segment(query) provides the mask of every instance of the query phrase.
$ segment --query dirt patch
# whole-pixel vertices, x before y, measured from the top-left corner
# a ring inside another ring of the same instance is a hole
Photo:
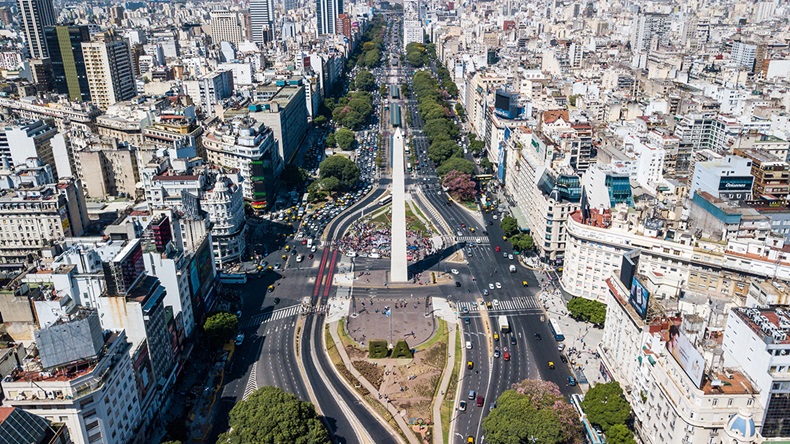
[[[385,370],[372,363],[365,360],[353,360],[352,363],[356,370],[378,390],[379,390],[383,381]]]
[[[407,412],[406,422],[421,419],[425,422],[434,422],[431,413],[431,403],[439,382],[446,358],[446,343],[439,342],[422,352],[418,352],[412,362],[407,365],[388,367],[384,374],[384,380],[379,391],[384,395],[398,408]]]

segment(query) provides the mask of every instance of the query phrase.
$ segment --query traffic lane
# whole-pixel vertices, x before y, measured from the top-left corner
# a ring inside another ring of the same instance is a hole
[[[557,347],[559,342],[555,341],[548,325],[548,319],[545,315],[537,314],[530,314],[525,316],[520,316],[516,321],[520,328],[524,329],[530,353],[534,358],[539,373],[542,380],[547,380],[556,383],[559,387],[561,392],[567,397],[575,393],[581,393],[578,385],[574,386],[568,385],[568,376],[574,376],[567,364],[561,362],[561,355]],[[555,365],[555,369],[550,369],[548,365],[551,360]],[[538,340],[534,337],[535,333],[541,334],[542,339]],[[545,321],[539,320],[542,315]]]
[[[398,443],[398,440],[389,433],[388,429],[381,424],[378,419],[370,412],[365,404],[357,402],[357,398],[350,391],[331,367],[333,365],[329,360],[327,353],[317,351],[318,364],[322,366],[329,382],[334,387],[335,391],[342,399],[351,412],[357,419],[373,440],[377,443]],[[324,315],[321,314],[316,316],[312,339],[314,344],[321,344],[322,338],[324,331],[323,325]],[[325,396],[331,394],[327,389],[324,393]],[[344,430],[352,431],[352,427]]]
[[[305,373],[312,386],[312,390],[326,426],[334,443],[345,444],[354,444],[362,442],[354,432],[350,422],[341,409],[337,400],[332,394],[327,386],[327,382],[322,379],[316,367],[320,365],[323,369],[331,383],[334,371],[326,366],[322,357],[326,356],[322,349],[320,336],[323,332],[322,324],[318,322],[314,316],[308,316],[305,321],[304,328],[306,333],[305,337],[311,337],[311,340],[300,341]],[[312,361],[311,354],[313,343],[317,344],[316,354],[318,362]],[[316,342],[315,336],[319,336],[319,340]]]
[[[385,189],[380,185],[386,183],[386,181],[379,181],[379,186],[372,191],[367,196],[339,214],[328,224],[325,230],[327,234],[327,241],[331,241],[338,236],[338,228],[344,228],[340,233],[342,233],[353,223],[353,219],[349,220],[349,216],[358,214],[380,198],[385,193]],[[342,222],[343,226],[341,227],[340,226]]]
[[[465,436],[477,436],[479,425],[485,410],[485,404],[482,408],[476,406],[476,399],[478,395],[486,396],[489,385],[489,373],[488,340],[483,325],[482,318],[478,315],[467,316],[459,313],[464,324],[464,348],[467,341],[471,342],[473,348],[465,350],[467,362],[462,363],[464,372],[461,384],[460,399],[456,400],[455,408],[458,408],[459,400],[465,400],[468,404],[465,412],[458,411],[463,417],[459,416],[456,423],[456,431]],[[476,391],[473,399],[469,399],[470,390]],[[465,324],[464,317],[469,317],[471,324]],[[471,360],[474,368],[470,370],[467,365]]]
[[[304,383],[300,378],[293,346],[293,337],[296,320],[296,315],[289,318],[262,324],[258,330],[261,337],[265,338],[259,360],[260,366],[257,373],[258,379],[258,387],[270,385],[275,386],[294,394],[302,400],[309,401]]]

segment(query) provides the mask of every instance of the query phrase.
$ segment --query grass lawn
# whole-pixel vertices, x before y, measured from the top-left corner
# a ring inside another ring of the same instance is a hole
[[[359,347],[357,343],[352,339],[348,335],[345,328],[346,319],[341,319],[338,324],[338,332],[342,343],[345,348],[349,346],[357,348]]]
[[[430,233],[426,226],[422,222],[412,211],[409,205],[406,205],[405,214],[406,212],[406,220],[407,230],[411,230],[416,231],[420,233],[424,236],[428,236]]]
[[[433,345],[440,341],[447,342],[448,333],[447,324],[444,320],[438,318],[437,330],[435,334],[427,341],[415,348],[419,351],[425,350],[429,348]]]
[[[450,420],[454,411],[455,398],[454,399],[457,388],[461,362],[461,334],[456,334],[455,354],[455,358],[449,383],[444,398],[440,407],[440,419],[442,423],[443,438],[443,442],[448,442],[450,424]]]
[[[464,201],[460,203],[465,206],[468,209],[472,211],[479,211],[478,205],[477,205],[475,201]]]

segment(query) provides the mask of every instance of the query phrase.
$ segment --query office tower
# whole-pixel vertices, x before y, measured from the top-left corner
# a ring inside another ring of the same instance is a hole
[[[236,12],[224,10],[211,11],[211,32],[212,38],[215,44],[222,42],[228,42],[238,44],[242,39],[242,30]]]
[[[403,41],[404,47],[412,42],[423,43],[423,32],[419,16],[420,9],[419,0],[405,0],[403,9],[404,11],[403,34],[404,32]]]
[[[266,43],[272,40],[273,36],[274,12],[274,5],[273,0],[250,0],[249,13],[252,41],[258,43]]]
[[[47,58],[49,56],[45,39],[45,27],[55,25],[56,19],[52,0],[18,0],[18,4],[23,28],[31,57],[37,59]]]
[[[342,0],[317,0],[317,29],[319,35],[330,34],[335,34],[337,29],[336,26],[336,20],[339,14],[343,13],[343,5]]]
[[[90,101],[91,98],[82,50],[82,45],[90,41],[90,34],[87,26],[48,26],[45,30],[46,44],[51,62],[55,89],[59,94],[67,94],[71,100],[80,101]]]
[[[82,47],[91,99],[99,108],[104,109],[117,102],[133,98],[136,94],[136,87],[132,70],[131,54],[128,44],[124,40],[109,36],[103,41],[84,43]]]

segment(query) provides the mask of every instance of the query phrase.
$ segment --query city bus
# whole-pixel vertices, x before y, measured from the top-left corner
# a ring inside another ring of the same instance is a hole
[[[550,319],[549,322],[549,326],[554,337],[556,341],[564,341],[565,338],[560,328],[559,323],[559,322],[554,319]]]
[[[381,199],[378,204],[379,206],[383,206],[391,202],[392,200],[392,196],[391,194]]]

